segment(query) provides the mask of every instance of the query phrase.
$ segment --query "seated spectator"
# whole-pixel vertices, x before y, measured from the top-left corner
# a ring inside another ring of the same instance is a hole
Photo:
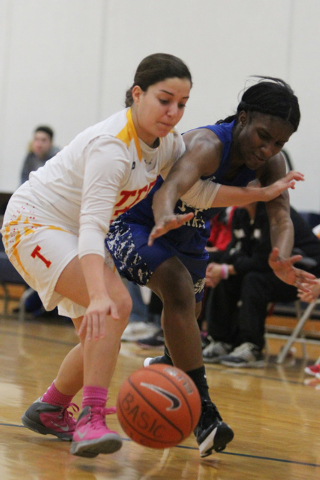
[[[237,208],[232,206],[225,208],[212,218],[210,222],[210,236],[207,243],[206,249],[209,255],[209,263],[214,262],[219,262],[222,257],[223,259],[224,252],[231,240],[232,234],[232,230],[231,232],[233,212]],[[202,350],[210,343],[207,337],[207,331],[205,315],[205,307],[207,295],[209,290],[207,286],[205,286],[202,302],[202,308],[197,320],[201,333]]]
[[[203,351],[203,357],[205,362],[213,363],[218,362],[228,366],[242,367],[251,366],[256,367],[263,366],[264,330],[268,304],[272,302],[291,302],[297,300],[298,296],[297,288],[281,281],[273,272],[268,263],[268,258],[271,248],[268,217],[264,203],[251,203],[244,208],[234,210],[232,225],[232,239],[220,263],[212,263],[207,266],[207,285],[213,288],[206,302],[206,316],[208,331],[212,341]],[[302,256],[300,264],[306,270],[320,277],[320,241],[313,233],[311,228],[295,210],[291,207],[291,218],[295,229],[294,246],[293,254],[297,250]]]
[[[46,126],[40,126],[35,129],[32,141],[30,143],[29,151],[23,161],[23,165],[21,175],[21,184],[27,181],[29,177],[30,172],[35,171],[39,168],[43,166],[47,161],[58,153],[60,149],[53,145],[54,132],[50,127]]]
[[[47,161],[58,153],[60,149],[53,145],[54,131],[48,126],[43,125],[36,128],[34,132],[33,138],[30,143],[29,150],[23,161],[23,165],[21,173],[21,184],[27,181],[31,172],[36,170],[44,165]],[[47,315],[37,292],[34,291],[28,298],[25,308],[26,311],[31,313],[35,316],[45,316]],[[48,315],[58,315],[57,307],[53,312]]]

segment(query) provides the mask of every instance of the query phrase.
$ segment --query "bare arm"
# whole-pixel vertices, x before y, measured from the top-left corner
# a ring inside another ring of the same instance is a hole
[[[290,210],[289,195],[287,190],[284,190],[280,195],[266,204],[270,227],[270,233],[272,248],[279,248],[279,255],[284,258],[288,258],[291,254],[294,240],[294,230],[290,215]],[[286,170],[285,160],[281,153],[280,153],[270,159],[262,172],[257,172],[262,186],[268,186],[285,176]]]
[[[239,206],[258,201],[268,202],[277,197],[284,191],[290,188],[295,189],[295,181],[300,181],[305,179],[302,173],[290,171],[285,177],[270,185],[262,188],[253,186],[245,187],[234,187],[221,185],[211,207],[218,207]]]
[[[182,157],[177,161],[170,171],[166,179],[160,189],[154,194],[153,207],[155,222],[156,223],[161,219],[173,214],[176,202],[203,176],[208,176],[215,172],[219,166],[222,152],[222,144],[216,135],[211,131],[207,129],[199,129],[187,133],[183,136],[186,147],[186,151]]]
[[[169,230],[177,228],[194,217],[192,212],[184,215],[174,215],[174,208],[178,200],[182,196],[203,176],[209,176],[216,171],[220,164],[222,151],[222,144],[218,137],[210,130],[203,128],[186,133],[183,137],[186,145],[186,151],[182,157],[173,166],[161,187],[155,194],[153,200],[153,212],[155,221],[155,225],[150,234],[148,244],[150,247],[153,243],[154,239],[164,234]]]
[[[307,292],[310,289],[303,283],[310,284],[314,284],[314,275],[308,273],[294,267],[294,263],[298,262],[302,257],[298,255],[294,256],[290,256],[293,248],[294,240],[294,230],[290,214],[289,194],[285,189],[280,195],[266,204],[266,207],[269,219],[271,243],[273,248],[269,257],[269,264],[278,278],[288,284],[296,286]],[[268,161],[267,165],[261,172],[257,172],[262,185],[266,186],[271,184],[285,176],[285,162],[281,152]]]
[[[174,208],[178,200],[203,176],[210,176],[219,167],[222,146],[220,141],[211,136],[212,132],[205,129],[185,134],[186,139],[187,151],[171,170],[167,178],[161,187],[154,195],[153,206],[155,225],[151,232],[148,243],[150,247],[155,239],[173,229],[178,228],[186,222],[192,219],[194,214],[190,213],[181,215],[174,214]],[[288,175],[269,186],[263,188],[220,186],[214,198],[213,203],[203,207],[197,204],[189,203],[190,198],[185,200],[188,204],[200,208],[239,206],[256,201],[263,201],[267,202],[278,196],[285,190],[295,186],[295,181],[303,180],[303,175],[298,172],[290,172]],[[202,188],[199,184],[195,197],[199,194],[199,188],[206,189],[205,181]],[[213,182],[209,181],[210,187],[213,187]]]

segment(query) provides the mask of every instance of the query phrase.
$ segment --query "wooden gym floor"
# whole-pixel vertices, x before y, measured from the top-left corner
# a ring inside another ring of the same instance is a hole
[[[119,426],[115,414],[107,418],[109,426],[119,431],[124,441],[122,449],[113,455],[101,455],[92,460],[73,456],[69,452],[70,444],[51,437],[36,434],[22,427],[20,418],[25,409],[44,392],[54,378],[61,360],[77,342],[73,327],[67,323],[51,320],[28,320],[23,323],[14,318],[1,318],[0,326],[0,480],[100,480],[104,479],[135,480],[159,479],[226,480],[270,479],[275,480],[314,480],[320,478],[320,417],[319,413],[320,381],[305,375],[303,370],[306,363],[313,363],[320,355],[320,346],[306,345],[309,358],[306,362],[301,357],[301,348],[298,344],[296,355],[280,366],[275,364],[275,356],[285,341],[275,339],[269,340],[269,357],[267,367],[260,369],[236,369],[215,365],[207,365],[207,375],[212,398],[216,402],[223,417],[235,430],[235,438],[225,452],[213,454],[205,459],[200,459],[195,439],[191,435],[182,445],[161,451],[142,447],[127,438]],[[133,371],[141,367],[145,357],[160,354],[161,350],[146,351],[131,343],[122,343],[108,404],[115,405],[117,390],[124,379]],[[79,394],[75,399],[79,406],[82,400]]]

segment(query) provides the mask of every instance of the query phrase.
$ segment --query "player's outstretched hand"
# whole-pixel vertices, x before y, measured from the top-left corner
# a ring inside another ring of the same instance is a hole
[[[309,292],[311,288],[310,286],[315,284],[317,282],[314,275],[292,266],[297,262],[302,259],[302,255],[296,255],[292,256],[287,259],[281,259],[279,256],[279,251],[277,248],[273,248],[273,249],[269,256],[269,265],[273,270],[276,276],[284,282],[288,284],[293,285],[300,289],[303,292]]]
[[[304,181],[304,176],[302,173],[295,171],[290,171],[286,176],[280,179],[274,183],[264,188],[266,197],[265,201],[269,201],[277,197],[284,191],[290,189],[295,189],[295,185],[296,181]]]
[[[169,231],[178,228],[185,223],[190,220],[194,217],[194,213],[191,212],[186,214],[180,214],[167,216],[157,222],[157,223],[153,228],[149,236],[148,243],[149,246],[152,246],[155,239],[163,235]]]

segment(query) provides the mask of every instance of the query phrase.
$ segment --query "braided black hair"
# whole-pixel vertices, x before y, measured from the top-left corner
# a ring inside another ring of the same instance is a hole
[[[230,123],[239,116],[240,112],[244,111],[250,113],[256,112],[268,115],[279,117],[288,122],[292,125],[294,132],[298,129],[300,118],[300,110],[298,100],[290,86],[284,81],[278,78],[271,77],[256,76],[260,81],[246,90],[243,94],[240,102],[237,108],[237,114],[228,117],[222,121],[216,123]]]

